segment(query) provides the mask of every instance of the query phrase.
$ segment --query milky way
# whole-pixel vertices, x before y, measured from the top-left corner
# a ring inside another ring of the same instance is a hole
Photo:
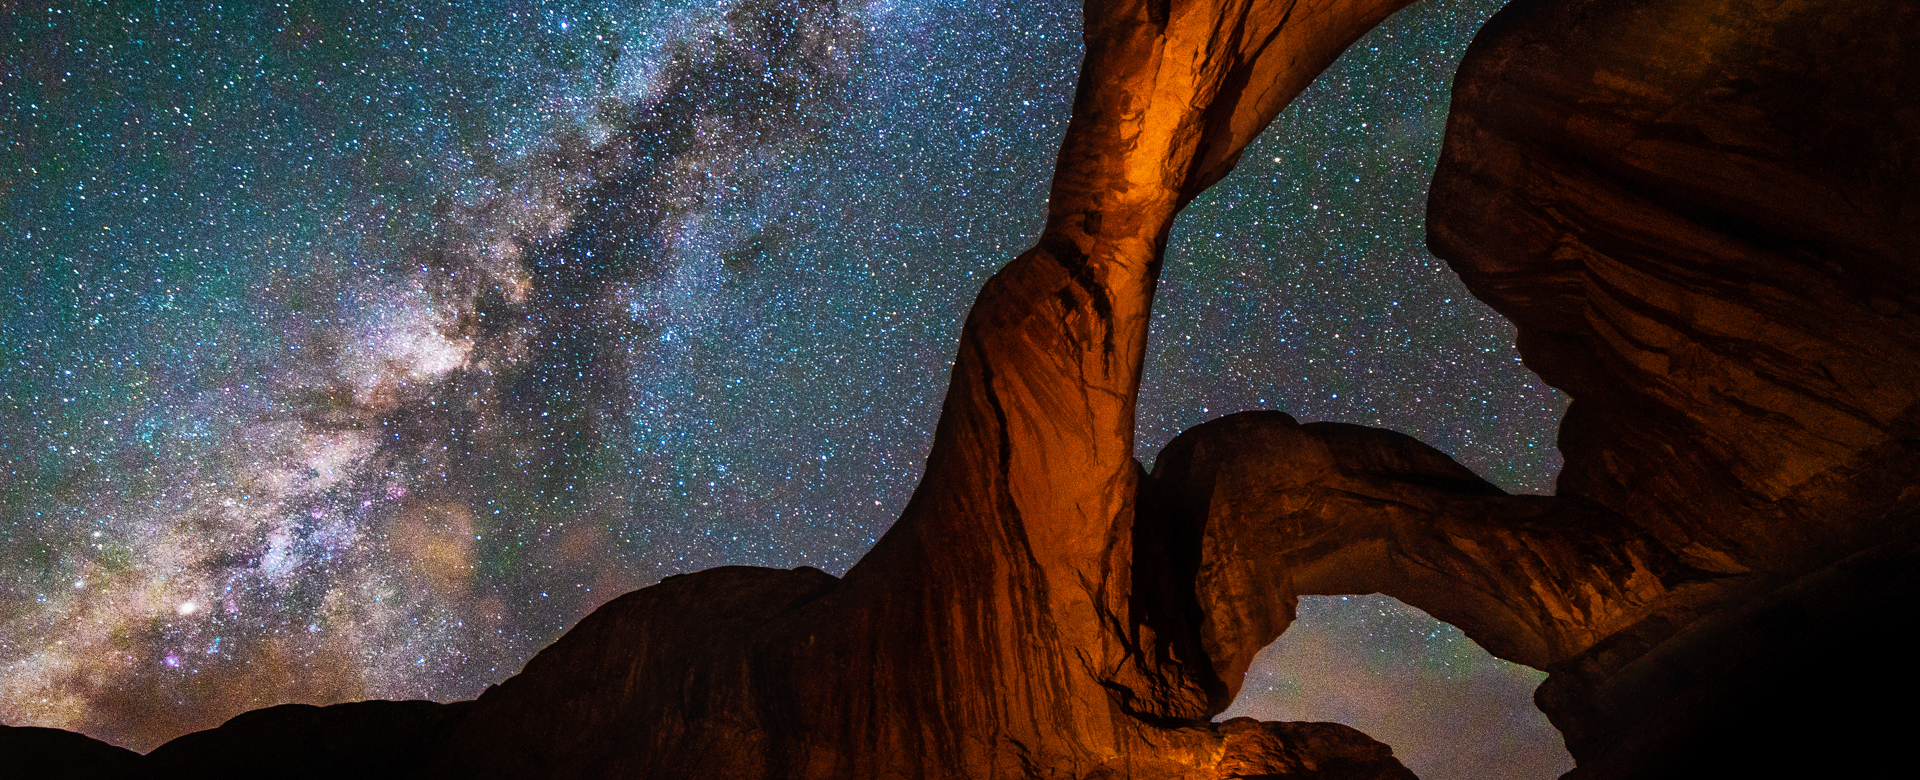
[[[66,727],[140,749],[260,705],[374,698],[465,698],[502,679],[596,604],[665,576],[726,563],[847,569],[897,515],[920,474],[962,317],[981,281],[1035,240],[1079,62],[1077,3],[714,1],[471,3],[428,11],[381,3],[297,4],[267,8],[20,9],[5,25],[0,315],[0,722]],[[1465,43],[1497,2],[1436,0],[1405,12],[1363,40],[1274,124],[1227,180],[1192,204],[1172,234],[1140,402],[1140,458],[1198,422],[1249,407],[1393,428],[1421,437],[1511,490],[1545,492],[1559,463],[1550,441],[1564,401],[1518,365],[1510,329],[1422,248],[1424,194],[1445,116],[1446,84]],[[1307,602],[1301,623],[1262,658],[1233,714],[1345,720],[1388,740],[1423,777],[1545,776],[1568,762],[1527,697],[1539,674],[1492,661],[1453,630],[1388,599]]]

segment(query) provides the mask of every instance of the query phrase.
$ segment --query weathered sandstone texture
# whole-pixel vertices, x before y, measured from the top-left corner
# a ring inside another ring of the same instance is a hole
[[[1910,3],[1681,0],[1520,0],[1498,15],[1479,35],[1459,74],[1444,152],[1430,195],[1430,243],[1476,293],[1516,323],[1528,365],[1575,398],[1560,435],[1566,461],[1558,493],[1584,496],[1633,518],[1704,569],[1732,574],[1804,571],[1888,537],[1920,503],[1913,481],[1920,458],[1913,444],[1920,423],[1920,115],[1920,9]]]
[[[1051,193],[1047,225],[1038,244],[988,280],[964,326],[951,384],[923,481],[900,520],[841,581],[816,572],[721,569],[675,579],[610,604],[529,664],[526,672],[482,697],[429,776],[892,778],[1290,776],[1335,763],[1344,777],[1406,776],[1385,750],[1351,729],[1223,728],[1207,721],[1227,704],[1226,686],[1200,654],[1187,598],[1139,598],[1135,589],[1178,584],[1161,573],[1159,546],[1138,547],[1143,472],[1132,457],[1134,406],[1154,284],[1170,223],[1181,206],[1228,171],[1244,145],[1346,46],[1407,0],[1264,0],[1257,2],[1112,2],[1088,6],[1084,72]]]
[[[1090,2],[1086,58],[1041,240],[986,283],[966,323],[926,476],[901,519],[843,579],[810,569],[719,568],[674,578],[611,601],[474,703],[266,709],[167,745],[143,760],[152,772],[256,755],[419,778],[1408,778],[1386,747],[1339,725],[1210,721],[1232,701],[1253,655],[1289,625],[1298,595],[1385,592],[1459,626],[1494,654],[1552,672],[1538,697],[1590,779],[1856,773],[1910,742],[1912,716],[1841,717],[1911,702],[1920,688],[1903,636],[1920,615],[1920,252],[1920,9],[1893,0],[1519,0],[1489,23],[1464,62],[1430,210],[1431,242],[1478,294],[1516,322],[1528,364],[1576,399],[1561,434],[1566,464],[1557,496],[1508,496],[1429,446],[1392,432],[1253,411],[1212,421],[1176,438],[1148,474],[1132,459],[1134,406],[1155,280],[1170,223],[1183,204],[1229,171],[1243,146],[1341,50],[1405,0]],[[24,737],[117,761],[126,757],[38,732]]]
[[[1563,435],[1568,467],[1557,497],[1507,496],[1429,447],[1394,433],[1251,412],[1197,427],[1169,446],[1148,478],[1132,460],[1132,408],[1157,264],[1172,215],[1230,167],[1239,149],[1331,56],[1390,7],[1243,4],[1098,5],[1089,8],[1089,54],[1041,242],[986,284],[968,320],[927,477],[902,520],[842,582],[811,572],[713,571],[610,607],[492,694],[448,749],[450,775],[502,766],[557,777],[687,772],[746,777],[1219,777],[1327,769],[1336,753],[1379,757],[1365,772],[1403,772],[1353,734],[1309,761],[1281,758],[1319,743],[1294,726],[1208,723],[1232,698],[1254,653],[1287,627],[1297,595],[1385,592],[1460,626],[1494,654],[1555,672],[1540,696],[1590,776],[1661,776],[1729,765],[1728,745],[1788,761],[1762,721],[1856,700],[1778,681],[1792,669],[1844,662],[1845,648],[1820,637],[1862,637],[1861,615],[1911,615],[1915,453],[1915,153],[1914,14],[1908,7],[1772,2],[1522,2],[1491,23],[1462,70],[1446,154],[1432,194],[1433,244],[1481,295],[1519,323],[1524,355],[1577,400]],[[528,757],[508,749],[530,712],[580,714],[538,727],[567,748]],[[564,693],[584,668],[604,668],[607,682]]]
[[[1302,425],[1280,412],[1248,412],[1215,420],[1182,434],[1160,455],[1154,474],[1155,492],[1169,517],[1169,535],[1189,547],[1179,564],[1193,595],[1200,641],[1214,670],[1232,685],[1243,676],[1254,654],[1278,636],[1292,619],[1296,595],[1384,592],[1454,624],[1496,655],[1540,668],[1567,657],[1635,620],[1697,576],[1654,539],[1592,502],[1543,496],[1509,496],[1437,451],[1401,433],[1324,421]]]
[[[1485,27],[1463,63],[1429,210],[1430,242],[1476,293],[1516,323],[1527,365],[1575,399],[1561,429],[1560,500],[1582,500],[1616,514],[1621,528],[1656,542],[1696,577],[1690,593],[1656,601],[1645,617],[1576,654],[1555,659],[1537,699],[1566,735],[1583,777],[1696,776],[1739,768],[1842,774],[1899,743],[1866,738],[1873,725],[1836,717],[1910,699],[1916,688],[1912,663],[1860,663],[1885,656],[1868,642],[1914,619],[1916,522],[1920,511],[1920,141],[1920,8],[1908,2],[1772,0],[1518,0]],[[1860,670],[1844,684],[1823,684],[1836,664]],[[1912,714],[1876,722],[1914,726]]]

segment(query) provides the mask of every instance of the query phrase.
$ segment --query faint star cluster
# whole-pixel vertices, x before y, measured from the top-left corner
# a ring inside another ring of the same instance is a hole
[[[846,570],[891,523],[920,475],[961,320],[980,282],[1035,239],[1081,56],[1079,3],[750,0],[479,2],[434,6],[352,0],[338,3],[23,6],[0,25],[0,193],[0,655],[0,722],[70,728],[142,750],[260,705],[379,698],[463,699],[502,679],[597,604],[668,575],[727,563]],[[1550,441],[1564,401],[1516,363],[1511,330],[1423,249],[1422,201],[1445,117],[1447,81],[1467,40],[1497,2],[1430,0],[1365,38],[1274,124],[1227,180],[1191,205],[1171,236],[1140,406],[1140,458],[1201,421],[1250,407],[1393,428],[1421,437],[1511,490],[1546,491],[1558,462]],[[1234,711],[1289,718],[1340,717],[1389,740],[1425,776],[1524,776],[1496,760],[1443,758],[1457,722],[1484,723],[1491,743],[1564,765],[1554,735],[1526,698],[1538,674],[1497,664],[1449,628],[1388,601],[1317,601],[1256,669]],[[1384,684],[1409,691],[1398,703],[1370,694]]]

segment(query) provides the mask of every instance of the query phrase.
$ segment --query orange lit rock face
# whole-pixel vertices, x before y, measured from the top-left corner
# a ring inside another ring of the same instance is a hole
[[[1728,643],[1780,622],[1766,601],[1905,577],[1902,556],[1853,562],[1852,586],[1783,584],[1851,552],[1898,538],[1899,488],[1914,474],[1898,421],[1913,406],[1911,298],[1847,298],[1821,268],[1864,274],[1891,261],[1904,229],[1896,175],[1850,216],[1831,203],[1775,221],[1815,238],[1767,239],[1700,209],[1786,201],[1766,188],[1846,181],[1868,158],[1837,166],[1766,120],[1879,106],[1853,94],[1830,110],[1804,104],[1810,80],[1859,76],[1863,91],[1895,94],[1866,73],[1799,73],[1792,84],[1765,80],[1793,51],[1734,56],[1746,42],[1822,47],[1822,37],[1770,32],[1795,20],[1793,5],[1725,8],[1710,2],[1614,5],[1525,3],[1500,15],[1468,60],[1433,206],[1435,247],[1522,327],[1526,354],[1579,399],[1565,439],[1570,470],[1560,497],[1507,496],[1424,444],[1390,432],[1333,424],[1298,425],[1280,413],[1238,415],[1195,428],[1168,447],[1150,478],[1132,461],[1132,413],[1157,262],[1176,210],[1229,168],[1242,145],[1339,50],[1392,9],[1387,4],[1099,6],[1089,9],[1087,62],[1040,243],[988,282],[967,322],[927,476],[899,524],[838,584],[806,572],[716,569],[616,601],[487,697],[448,750],[444,774],[576,777],[706,774],[733,777],[1214,777],[1339,772],[1391,777],[1405,771],[1358,733],[1281,724],[1207,724],[1232,698],[1253,654],[1287,627],[1297,595],[1384,592],[1456,624],[1497,655],[1557,672],[1542,695],[1586,765],[1621,777],[1656,774],[1686,754],[1643,750],[1647,728],[1687,735],[1739,697],[1706,658],[1737,658],[1776,666],[1793,652],[1766,644],[1730,656]],[[1841,408],[1881,415],[1880,428],[1828,421]],[[536,731],[566,748],[516,753]],[[1765,490],[1807,484],[1797,504]],[[677,648],[635,637],[684,636]],[[1838,245],[1831,263],[1806,253]],[[1701,76],[1708,60],[1735,69]],[[1892,458],[1862,467],[1862,452]]]
[[[603,694],[605,713],[547,691],[605,661],[588,645],[606,623],[625,621],[652,632],[663,618],[634,605],[610,605],[529,665],[528,672],[481,698],[476,715],[450,746],[446,775],[609,776],[625,771],[747,777],[1030,776],[1218,777],[1228,739],[1206,721],[1226,705],[1225,686],[1198,654],[1190,615],[1181,610],[1147,610],[1136,595],[1136,555],[1137,498],[1144,474],[1133,460],[1133,413],[1153,287],[1167,230],[1180,205],[1225,173],[1243,145],[1348,44],[1405,2],[1391,2],[1115,3],[1089,7],[1087,59],[1041,242],[988,281],[966,323],[927,474],[901,520],[845,578],[786,610],[728,630],[725,649],[681,639],[693,656],[664,657],[621,650],[638,682],[611,685],[669,705]],[[518,754],[526,713],[557,709],[585,718],[566,740],[617,752],[603,760],[565,759],[563,768]],[[781,593],[787,573],[706,573],[656,589],[712,587],[734,576]],[[1342,731],[1298,750],[1375,750],[1358,732]],[[1383,750],[1366,771],[1404,772]],[[1254,750],[1235,759],[1249,768],[1268,752]]]
[[[1168,227],[1180,207],[1230,170],[1241,148],[1340,51],[1404,0],[1089,3],[1085,68],[1040,242],[988,281],[967,321],[926,476],[900,521],[843,580],[809,569],[719,568],[670,579],[609,603],[472,704],[378,703],[259,711],[160,748],[144,764],[161,774],[258,747],[374,778],[1409,778],[1384,745],[1337,725],[1208,721],[1231,701],[1254,654],[1288,627],[1298,595],[1384,592],[1459,626],[1494,654],[1554,672],[1539,695],[1589,778],[1763,774],[1797,762],[1832,769],[1830,744],[1901,746],[1910,733],[1805,725],[1805,716],[1920,696],[1915,672],[1863,686],[1809,674],[1808,669],[1913,668],[1881,626],[1920,620],[1920,557],[1911,530],[1920,511],[1920,240],[1920,11],[1904,1],[1519,0],[1489,23],[1463,64],[1429,214],[1433,245],[1483,298],[1515,321],[1529,364],[1576,399],[1561,436],[1567,464],[1557,497],[1508,496],[1430,447],[1397,433],[1255,412],[1214,420],[1176,438],[1147,476],[1133,460],[1133,413],[1154,283]],[[41,730],[12,730],[0,738],[116,767],[126,777],[132,758]]]
[[[1182,434],[1161,455],[1153,478],[1175,525],[1197,541],[1190,564],[1202,646],[1222,679],[1238,683],[1254,656],[1291,623],[1296,596],[1384,592],[1453,624],[1498,656],[1540,668],[1566,658],[1641,617],[1694,575],[1648,535],[1604,509],[1586,502],[1539,496],[1509,496],[1431,447],[1392,431],[1333,423],[1298,424],[1280,412],[1249,412],[1216,420]]]

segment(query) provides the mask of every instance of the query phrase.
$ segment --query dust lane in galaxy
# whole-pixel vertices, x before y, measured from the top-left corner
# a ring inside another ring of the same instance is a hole
[[[595,605],[664,576],[726,563],[847,569],[896,516],[920,474],[962,317],[981,281],[1034,240],[1077,72],[1080,10],[1072,3],[727,0],[671,3],[501,2],[422,10],[388,2],[297,3],[241,9],[175,4],[20,9],[4,26],[7,226],[0,228],[0,444],[0,722],[72,728],[141,750],[256,706],[369,698],[467,698],[506,676]],[[1411,8],[1362,41],[1284,115],[1224,183],[1192,204],[1172,236],[1140,407],[1142,460],[1186,426],[1247,407],[1395,428],[1431,442],[1511,490],[1545,491],[1558,464],[1550,442],[1563,401],[1517,364],[1508,327],[1423,250],[1421,213],[1454,62],[1495,3],[1439,0]],[[1392,742],[1412,767],[1449,773],[1448,721],[1475,722],[1552,763],[1566,758],[1526,695],[1539,676],[1488,659],[1455,631],[1388,601],[1310,603],[1305,621],[1268,653],[1232,712],[1298,719],[1328,712]],[[1374,694],[1389,677],[1409,695],[1399,703]]]

